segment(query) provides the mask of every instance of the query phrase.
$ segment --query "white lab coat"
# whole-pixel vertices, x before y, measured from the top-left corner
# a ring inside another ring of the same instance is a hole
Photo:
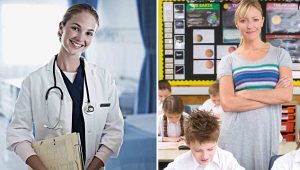
[[[61,108],[61,116],[59,124],[62,128],[57,130],[53,130],[45,128],[44,125],[53,126],[55,125],[59,117],[60,96],[55,94],[52,90],[52,97],[48,99],[48,109],[50,124],[47,117],[45,95],[47,90],[54,85],[53,72],[53,67],[54,57],[49,63],[31,74],[23,81],[21,90],[15,106],[15,108],[11,123],[9,124],[7,132],[7,143],[8,149],[13,150],[12,146],[17,143],[26,140],[31,142],[45,139],[69,133],[71,133],[72,119],[72,100],[66,87],[60,71],[57,65],[55,66],[55,70],[57,86],[62,89],[64,97]],[[85,127],[86,157],[85,165],[88,165],[95,155],[100,145],[104,145],[113,151],[113,156],[117,156],[123,141],[124,128],[124,121],[120,110],[117,92],[115,84],[110,74],[104,70],[96,67],[95,65],[90,64],[85,61],[85,70],[89,92],[90,100],[95,109],[94,114],[88,115],[83,112]],[[87,100],[87,96],[85,84],[84,85],[84,89],[83,108],[86,104]],[[33,140],[32,129],[33,122],[35,126],[35,137]],[[99,106],[104,103],[110,103],[110,107],[101,107]]]

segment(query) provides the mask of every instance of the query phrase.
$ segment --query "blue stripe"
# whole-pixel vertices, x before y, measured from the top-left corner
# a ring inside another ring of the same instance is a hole
[[[276,85],[279,79],[278,65],[266,64],[266,65],[252,66],[247,66],[239,67],[233,70],[233,77],[234,83],[236,90],[257,89],[273,89]],[[272,67],[276,69],[272,69],[269,67]],[[260,83],[256,85],[255,84],[255,83]],[[239,86],[239,89],[236,88]]]
[[[234,76],[239,76],[241,74],[252,74],[267,73],[274,73],[278,74],[278,70],[271,70],[267,69],[269,70],[255,70],[251,71],[253,70],[242,71],[238,73],[234,74]]]
[[[261,78],[246,78],[239,81],[233,81],[235,82],[235,86],[240,86],[238,85],[250,82],[252,83],[253,82],[261,82],[265,81],[268,82],[272,82],[277,83],[278,81],[278,79],[270,77],[265,78],[265,77]]]
[[[238,76],[234,76],[233,78],[235,82],[237,82],[244,79],[251,78],[270,78],[270,77],[272,78],[279,79],[279,75],[278,73],[274,74],[276,73],[260,73],[258,74],[242,74]]]

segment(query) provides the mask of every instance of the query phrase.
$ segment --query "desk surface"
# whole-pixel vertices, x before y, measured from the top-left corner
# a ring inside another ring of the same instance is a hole
[[[297,145],[296,146],[296,142],[286,142],[284,141],[280,144],[279,149],[279,154],[285,154],[291,151],[296,149]]]
[[[178,156],[190,150],[186,150],[170,149],[161,149],[159,150],[158,151],[158,158],[159,162],[171,162]]]
[[[188,151],[188,150],[169,149],[168,149],[159,149],[158,152],[158,158],[159,162],[171,162],[178,156]],[[291,151],[296,149],[296,143],[294,142],[282,142],[279,147],[279,154],[284,154]]]

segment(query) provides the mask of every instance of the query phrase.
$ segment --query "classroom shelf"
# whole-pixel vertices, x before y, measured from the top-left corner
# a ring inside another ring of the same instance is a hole
[[[296,123],[297,107],[297,103],[295,102],[290,102],[292,103],[287,103],[282,105],[282,109],[281,126],[281,133],[283,137],[286,141],[295,141]]]

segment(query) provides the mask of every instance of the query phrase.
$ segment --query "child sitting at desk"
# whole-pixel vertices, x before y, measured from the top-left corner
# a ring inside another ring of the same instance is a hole
[[[171,86],[167,80],[159,80],[158,85],[158,110],[157,108],[158,115],[159,115],[163,114],[162,105],[163,105],[163,101],[169,96],[171,96]]]
[[[190,116],[186,124],[185,129],[185,137],[187,145],[189,146],[191,150],[179,156],[164,169],[167,170],[195,170],[213,169],[236,170],[244,170],[237,161],[231,153],[222,149],[217,146],[217,142],[219,137],[220,131],[220,127],[216,117],[212,115],[208,112],[196,110]]]
[[[282,156],[281,156],[275,160],[274,165],[273,165],[271,170],[300,170],[300,143],[299,134],[298,132],[296,142],[297,146],[296,150],[291,151]]]
[[[158,133],[159,137],[158,140],[164,142],[178,142],[183,139],[182,137],[184,134],[184,124],[186,121],[189,115],[187,113],[183,112],[184,108],[183,101],[179,98],[181,97],[173,96],[168,96],[164,101],[162,106],[164,114],[158,116]]]
[[[219,82],[217,81],[216,83],[212,84],[209,88],[208,92],[209,92],[210,99],[206,100],[203,104],[203,105],[199,107],[199,110],[203,110],[207,112],[209,112],[216,116],[216,117],[220,118],[220,117],[223,112],[223,110],[220,104],[219,87]]]

